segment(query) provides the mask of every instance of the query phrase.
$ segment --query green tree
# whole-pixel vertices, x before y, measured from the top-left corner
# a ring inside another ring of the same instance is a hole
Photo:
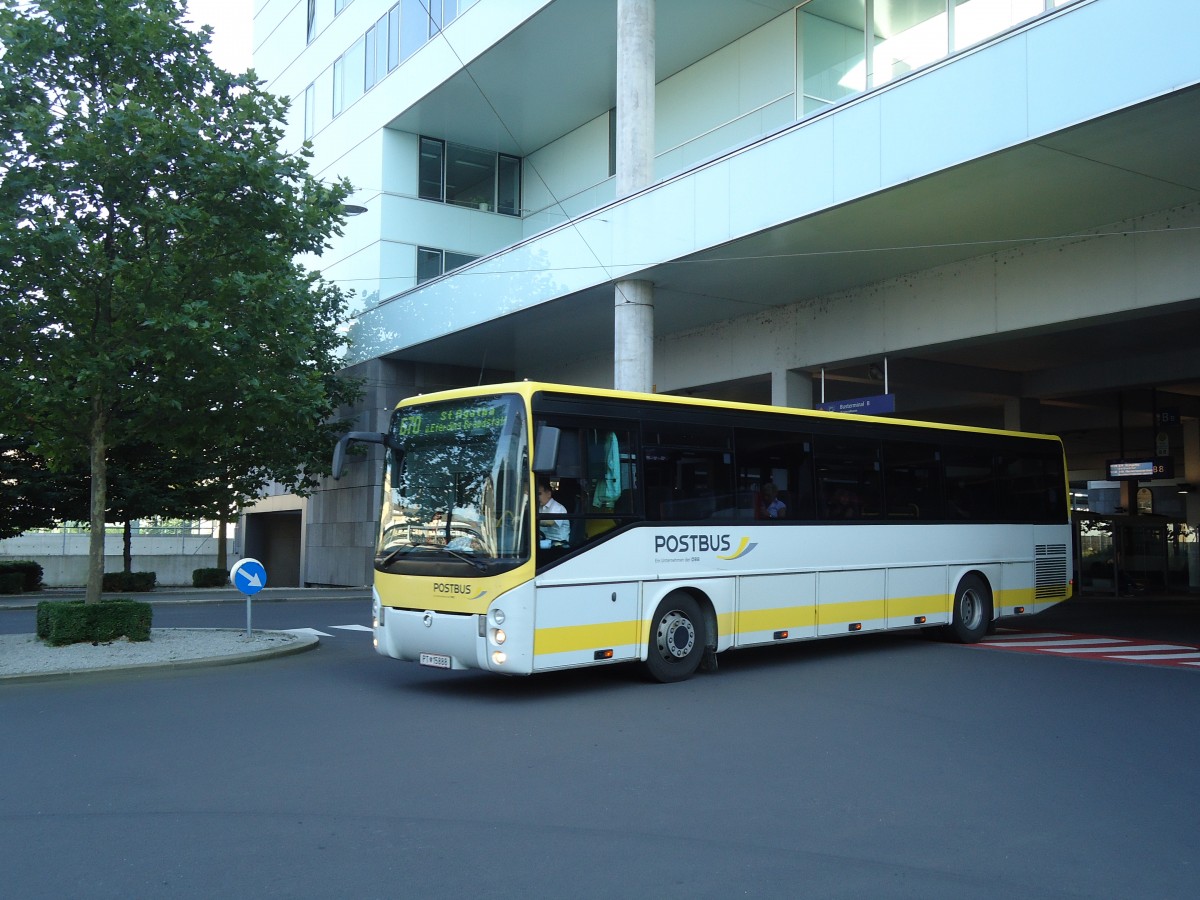
[[[0,434],[0,539],[15,537],[31,529],[52,527],[66,520],[79,520],[87,515],[87,493],[83,481],[51,470],[46,461],[31,451],[29,436],[24,434]]]
[[[213,64],[204,49],[209,35],[184,28],[181,0],[0,0],[0,294],[0,329],[20,340],[4,340],[0,400],[20,411],[38,454],[64,468],[82,445],[89,449],[91,539],[87,601],[99,601],[111,448],[148,443],[169,459],[229,461],[287,483],[324,470],[334,427],[326,421],[356,390],[336,379],[345,305],[344,295],[296,262],[303,255],[319,254],[340,227],[349,184],[323,185],[308,172],[308,151],[290,155],[279,148],[287,103],[263,90],[252,74],[234,76]]]

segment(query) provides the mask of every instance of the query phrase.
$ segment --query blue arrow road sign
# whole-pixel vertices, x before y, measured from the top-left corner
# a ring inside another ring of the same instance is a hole
[[[231,580],[235,588],[248,596],[260,592],[267,583],[267,576],[264,565],[254,558],[245,558],[234,564],[230,571]]]

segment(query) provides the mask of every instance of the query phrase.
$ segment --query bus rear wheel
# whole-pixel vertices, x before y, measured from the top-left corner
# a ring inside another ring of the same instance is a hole
[[[670,683],[685,680],[694,674],[703,658],[706,646],[706,638],[702,612],[696,600],[687,594],[675,593],[666,597],[658,604],[651,625],[646,663],[648,674],[659,683]]]
[[[991,590],[986,581],[978,575],[968,574],[960,581],[955,594],[952,620],[948,633],[955,640],[961,643],[976,643],[986,635],[991,624],[993,611],[993,606]]]

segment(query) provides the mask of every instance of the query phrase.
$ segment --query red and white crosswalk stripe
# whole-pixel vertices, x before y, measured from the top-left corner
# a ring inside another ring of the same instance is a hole
[[[1002,631],[973,646],[987,649],[1086,658],[1200,669],[1200,647],[1190,645],[1067,633],[1027,633]]]

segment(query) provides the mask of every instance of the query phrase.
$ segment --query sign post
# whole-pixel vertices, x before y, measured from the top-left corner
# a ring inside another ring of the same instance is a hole
[[[234,586],[241,592],[246,595],[246,636],[251,637],[251,597],[265,587],[267,580],[267,573],[262,563],[252,558],[245,558],[232,565],[230,572],[230,579]]]

